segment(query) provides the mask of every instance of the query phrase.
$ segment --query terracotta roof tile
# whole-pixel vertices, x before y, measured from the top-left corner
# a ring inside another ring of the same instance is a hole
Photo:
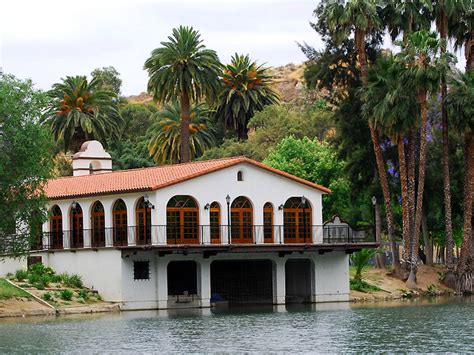
[[[45,187],[45,193],[49,199],[58,199],[122,193],[155,190],[200,176],[218,170],[241,163],[248,163],[314,188],[326,193],[331,193],[329,189],[273,168],[248,158],[242,157],[235,157],[181,164],[165,165],[156,167],[124,170],[92,175],[64,177],[50,180]]]

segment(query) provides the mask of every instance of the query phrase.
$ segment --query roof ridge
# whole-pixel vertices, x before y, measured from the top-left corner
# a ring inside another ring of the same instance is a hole
[[[252,160],[247,157],[243,155],[238,156],[226,157],[204,160],[198,160],[185,163],[163,164],[164,165],[146,167],[116,170],[108,172],[100,173],[101,176],[113,174],[128,172],[138,171],[150,169],[154,169],[167,168],[175,166],[180,166],[180,167],[202,163],[215,162],[225,160],[243,160],[247,159]],[[50,180],[58,180],[74,178],[83,177],[87,177],[96,176],[100,174],[88,174],[89,175],[71,176],[62,176],[50,179]]]

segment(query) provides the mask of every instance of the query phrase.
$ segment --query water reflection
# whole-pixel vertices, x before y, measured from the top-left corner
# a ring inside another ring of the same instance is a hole
[[[394,304],[362,304],[334,303],[328,304],[233,308],[227,309],[206,309],[126,312],[114,314],[92,315],[79,315],[45,319],[36,318],[0,321],[0,352],[98,352],[181,352],[269,352],[355,352],[412,351],[416,352],[449,351],[467,352],[473,350],[474,338],[474,304],[471,299],[436,299],[422,302],[403,302],[401,307]]]

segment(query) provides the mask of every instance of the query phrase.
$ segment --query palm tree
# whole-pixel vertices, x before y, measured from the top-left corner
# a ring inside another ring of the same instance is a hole
[[[460,259],[457,268],[457,288],[459,292],[472,292],[474,280],[474,245],[472,229],[472,219],[474,192],[474,164],[473,160],[474,154],[474,109],[472,104],[474,101],[474,71],[470,70],[463,74],[456,72],[452,77],[450,81],[450,89],[447,95],[446,102],[451,123],[456,129],[464,134],[464,202],[463,211],[464,215],[463,238]]]
[[[448,35],[455,40],[455,50],[463,48],[466,60],[466,71],[474,70],[474,7],[471,1],[468,5],[467,11],[461,11],[450,18],[448,22]]]
[[[159,121],[151,126],[148,132],[152,137],[149,142],[148,147],[150,154],[154,159],[157,164],[163,164],[167,162],[178,162],[180,158],[181,140],[181,108],[179,102],[175,101],[171,104],[166,104],[154,117]],[[188,127],[191,158],[199,157],[207,149],[215,145],[215,131],[211,124],[210,116],[212,114],[205,104],[199,104],[190,106],[190,122]]]
[[[451,199],[451,191],[449,161],[449,126],[448,115],[445,102],[447,93],[446,73],[442,73],[441,82],[441,101],[442,123],[442,135],[443,145],[442,156],[443,178],[443,185],[445,213],[446,252],[446,259],[447,273],[444,279],[445,283],[454,284],[454,244],[452,226]],[[441,40],[441,56],[446,54],[448,35],[448,21],[457,21],[458,16],[468,10],[468,0],[438,0],[435,4],[434,9],[436,24]]]
[[[107,138],[112,137],[118,133],[118,129],[122,124],[122,119],[119,113],[118,106],[118,99],[115,93],[99,89],[100,82],[93,78],[89,83],[85,76],[68,76],[63,82],[54,84],[52,89],[47,93],[52,98],[42,122],[50,126],[56,140],[57,141],[63,140],[65,152],[70,148],[73,152],[77,152],[85,141],[95,139],[105,142]]]
[[[387,1],[384,5],[381,16],[394,42],[401,34],[405,44],[410,33],[424,29],[429,30],[432,19],[432,5],[431,0],[395,0],[391,1]],[[415,157],[416,134],[414,127],[409,129],[408,136],[405,140],[408,147],[407,156],[407,181],[408,203],[409,213],[403,217],[409,219],[404,221],[404,226],[408,225],[408,234],[404,235],[403,244],[403,256],[402,269],[404,273],[403,278],[407,278],[410,267],[409,262],[411,259],[411,240],[413,239],[415,220],[415,168],[416,164]]]
[[[220,94],[216,114],[217,119],[228,129],[236,130],[239,140],[246,140],[248,137],[248,123],[255,113],[262,110],[267,105],[274,104],[279,102],[277,93],[270,87],[271,81],[271,77],[268,73],[268,69],[263,67],[262,65],[258,66],[256,62],[251,60],[248,55],[243,55],[235,54],[231,59],[231,63],[225,66],[223,74],[223,88]]]
[[[411,246],[410,273],[407,281],[407,285],[412,288],[416,287],[416,277],[418,257],[419,239],[423,206],[423,198],[425,177],[426,153],[427,100],[428,93],[434,93],[438,91],[443,70],[446,70],[446,57],[440,58],[439,53],[439,42],[435,33],[430,33],[423,30],[409,34],[406,42],[402,42],[402,51],[398,56],[401,65],[406,68],[402,76],[402,83],[414,88],[416,93],[416,98],[420,111],[420,137],[419,158],[418,187],[416,199],[416,204],[415,221],[412,241]]]
[[[415,121],[418,116],[418,109],[416,101],[412,94],[413,90],[406,86],[401,84],[400,79],[404,69],[395,59],[393,55],[389,54],[380,56],[374,66],[370,67],[368,73],[368,83],[362,92],[362,97],[363,105],[362,110],[364,115],[375,129],[380,133],[390,137],[393,142],[396,142],[398,149],[400,178],[402,202],[402,234],[405,247],[410,237],[409,208],[407,168],[405,149],[405,141],[408,133],[412,131]],[[414,141],[408,141],[408,144],[414,144]]]
[[[358,58],[361,75],[361,79],[364,86],[367,86],[367,64],[365,46],[365,42],[367,34],[380,27],[378,3],[376,0],[350,0],[346,2],[335,0],[326,0],[326,4],[321,15],[326,18],[326,22],[331,35],[336,43],[340,43],[349,36],[350,32],[354,32],[354,37]],[[389,238],[391,246],[393,258],[393,266],[396,273],[399,273],[400,263],[399,258],[399,254],[395,239],[393,216],[389,186],[384,160],[379,142],[378,133],[369,121],[369,127],[375,154],[378,173],[383,193]]]
[[[216,99],[219,89],[219,82],[218,77],[222,66],[215,51],[205,48],[201,39],[199,32],[190,27],[181,26],[174,29],[166,42],[161,42],[162,47],[154,49],[151,55],[146,61],[144,67],[149,73],[148,91],[153,93],[154,99],[164,103],[179,99],[181,107],[181,123],[180,162],[187,162],[191,160],[190,151],[189,131],[190,117],[190,107],[191,101],[198,102],[202,97],[212,102]]]

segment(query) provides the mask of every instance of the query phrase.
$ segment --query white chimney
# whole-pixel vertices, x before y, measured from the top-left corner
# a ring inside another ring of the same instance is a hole
[[[73,176],[79,176],[104,173],[112,171],[112,157],[104,149],[102,145],[99,141],[93,140],[95,141],[87,141],[82,144],[80,151],[73,155]]]

